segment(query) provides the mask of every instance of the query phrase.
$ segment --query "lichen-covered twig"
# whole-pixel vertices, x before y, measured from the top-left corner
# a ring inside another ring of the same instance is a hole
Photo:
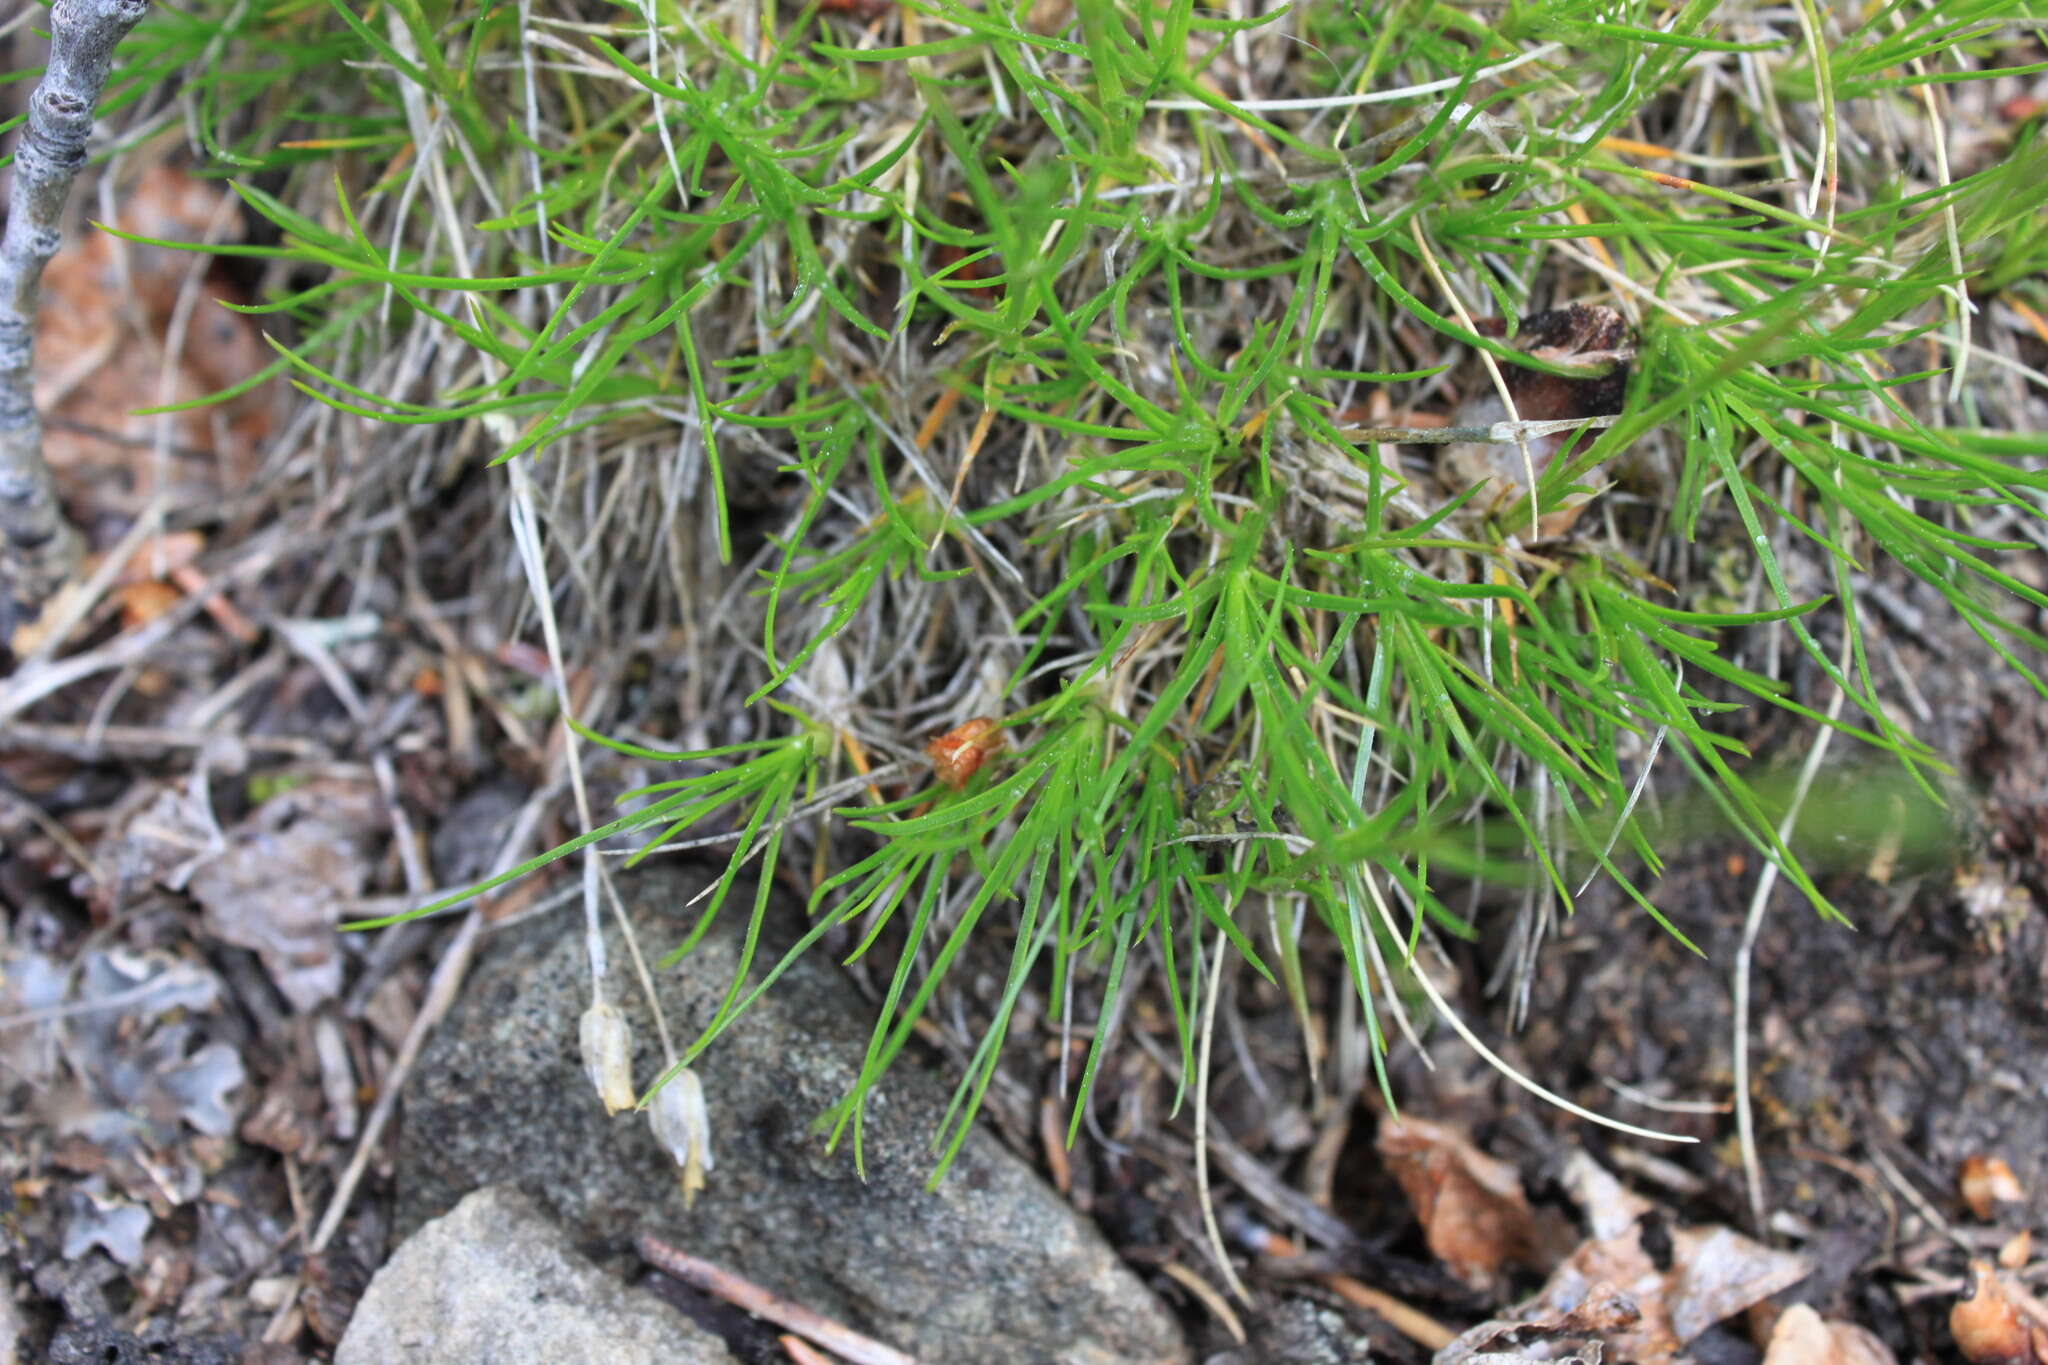
[[[34,404],[33,375],[35,320],[41,275],[60,244],[63,208],[78,170],[83,166],[96,109],[116,47],[147,11],[148,0],[55,0],[50,15],[52,47],[44,78],[30,97],[28,123],[16,149],[6,228],[0,239],[0,594],[33,614],[75,568],[80,540],[65,518],[43,453],[41,424]]]

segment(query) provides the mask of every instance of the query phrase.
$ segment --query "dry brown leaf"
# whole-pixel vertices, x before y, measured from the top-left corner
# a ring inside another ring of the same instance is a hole
[[[321,1138],[321,1112],[317,1090],[289,1066],[278,1071],[253,1109],[244,1117],[237,1133],[242,1140],[305,1161],[315,1155]]]
[[[122,629],[133,629],[158,619],[180,601],[182,596],[178,589],[167,583],[151,579],[124,585],[117,591]]]
[[[1896,1365],[1895,1355],[1869,1331],[1851,1323],[1824,1320],[1810,1305],[1800,1304],[1787,1309],[1777,1320],[1762,1365]]]
[[[1537,1239],[1534,1220],[1515,1167],[1476,1150],[1462,1134],[1449,1126],[1410,1116],[1382,1124],[1377,1142],[1378,1153],[1403,1190],[1422,1225],[1428,1247],[1460,1279],[1480,1289],[1494,1284],[1506,1265],[1535,1263]]]
[[[1593,1284],[1583,1299],[1568,1309],[1528,1320],[1493,1320],[1481,1324],[1462,1334],[1433,1357],[1433,1365],[1495,1365],[1504,1360],[1540,1362],[1559,1359],[1566,1355],[1595,1362],[1603,1357],[1605,1344],[1626,1334],[1640,1319],[1640,1311],[1629,1297],[1611,1284]]]
[[[2038,1365],[2032,1333],[1990,1262],[1976,1261],[1971,1264],[1971,1294],[1952,1306],[1949,1327],[1959,1351],[1971,1365]]]
[[[1991,1221],[2000,1204],[2024,1202],[2024,1189],[2009,1165],[2001,1156],[1976,1154],[1964,1159],[1959,1174],[1959,1188],[1962,1199],[1974,1217],[1980,1221]]]
[[[193,565],[204,548],[204,536],[195,529],[146,537],[128,554],[118,570],[115,581],[123,585],[168,578],[175,570]]]
[[[1562,1177],[1585,1215],[1590,1235],[1555,1271],[1538,1296],[1516,1310],[1519,1317],[1539,1320],[1589,1302],[1597,1290],[1622,1293],[1638,1311],[1637,1319],[1604,1338],[1620,1357],[1646,1365],[1674,1361],[1685,1346],[1712,1325],[1737,1314],[1805,1277],[1812,1267],[1804,1257],[1766,1247],[1725,1227],[1675,1227],[1655,1205],[1631,1192],[1583,1152],[1568,1162]]]
[[[1511,343],[1522,352],[1547,363],[1590,367],[1600,372],[1583,378],[1559,375],[1500,361],[1501,380],[1514,404],[1514,415],[1522,421],[1564,421],[1620,413],[1635,346],[1626,320],[1612,309],[1576,303],[1523,318]],[[1457,443],[1446,446],[1438,460],[1439,480],[1454,494],[1482,484],[1470,506],[1481,513],[1520,498],[1528,490],[1531,465],[1539,480],[1561,452],[1585,450],[1596,433],[1569,433],[1528,438],[1526,458],[1520,443]],[[1507,419],[1510,413],[1488,375],[1480,373],[1454,419],[1457,426],[1484,427]],[[1544,537],[1563,535],[1590,499],[1579,494],[1545,513],[1536,529]],[[1486,336],[1505,337],[1506,325],[1501,319],[1481,319],[1476,326]],[[1575,481],[1595,488],[1605,479],[1604,466],[1594,466]]]
[[[307,1325],[321,1342],[331,1347],[339,1342],[367,1286],[368,1274],[345,1250],[337,1248],[305,1258],[301,1302],[306,1312]]]
[[[175,505],[189,505],[240,490],[254,473],[257,451],[270,432],[275,384],[221,404],[164,417],[131,417],[135,409],[203,397],[248,377],[273,359],[252,319],[217,306],[216,301],[247,302],[245,291],[200,254],[121,241],[93,230],[68,243],[46,269],[38,324],[36,402],[46,415],[45,454],[59,477],[60,490],[84,525],[98,516],[131,516],[157,491],[171,492]],[[236,241],[241,237],[239,204],[230,190],[157,163],[120,192],[117,225],[128,232],[172,242]],[[171,322],[187,289],[196,290],[196,302],[172,348]]]

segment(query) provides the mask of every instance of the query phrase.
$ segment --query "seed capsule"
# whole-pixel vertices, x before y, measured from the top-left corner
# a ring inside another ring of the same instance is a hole
[[[631,1078],[631,1030],[623,1015],[612,1005],[599,1000],[581,1015],[579,1034],[584,1068],[609,1115],[635,1106],[636,1100]]]
[[[650,1108],[650,1122],[655,1136],[682,1168],[681,1179],[686,1208],[705,1186],[705,1176],[715,1165],[710,1143],[708,1111],[700,1080],[687,1068],[677,1074],[656,1093]]]

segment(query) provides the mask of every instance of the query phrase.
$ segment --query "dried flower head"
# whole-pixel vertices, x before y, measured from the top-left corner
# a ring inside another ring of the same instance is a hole
[[[684,1068],[656,1093],[650,1109],[650,1121],[654,1134],[679,1165],[686,1207],[705,1186],[705,1175],[716,1165],[711,1151],[708,1110],[700,1081],[692,1070]]]
[[[1000,750],[1004,742],[996,721],[986,717],[975,717],[928,742],[924,752],[934,765],[935,774],[942,783],[956,791],[964,787],[989,754]]]
[[[581,1017],[579,1032],[583,1066],[609,1115],[636,1106],[636,1097],[632,1086],[630,1061],[632,1044],[630,1026],[616,1007],[599,1000],[590,1006]]]

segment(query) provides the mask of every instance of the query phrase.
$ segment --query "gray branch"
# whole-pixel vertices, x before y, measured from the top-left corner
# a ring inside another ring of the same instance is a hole
[[[96,110],[117,45],[146,13],[149,0],[56,0],[50,12],[51,50],[44,79],[30,96],[28,122],[16,149],[6,227],[0,239],[0,591],[29,613],[34,613],[75,569],[81,546],[59,503],[42,448],[42,428],[34,405],[33,374],[35,323],[41,275],[60,245],[63,210],[75,177],[84,164]]]

